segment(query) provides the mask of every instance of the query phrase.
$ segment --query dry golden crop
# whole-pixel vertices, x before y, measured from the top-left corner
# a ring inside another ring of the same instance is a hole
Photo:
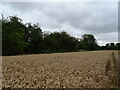
[[[2,59],[3,82],[3,83],[2,87],[6,87],[23,88],[68,88],[107,88],[114,87],[111,83],[111,82],[107,75],[106,77],[105,70],[106,64],[108,59],[111,58],[110,56],[112,52],[113,51],[93,51],[89,52],[78,52],[64,53],[44,54],[40,54],[13,56],[3,56]]]

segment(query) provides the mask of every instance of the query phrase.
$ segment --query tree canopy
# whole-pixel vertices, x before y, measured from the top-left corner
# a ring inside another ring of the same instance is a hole
[[[72,36],[66,32],[65,31],[49,33],[45,32],[44,33],[38,23],[33,25],[30,23],[23,24],[22,19],[16,16],[11,16],[7,18],[3,17],[2,18],[0,21],[2,21],[2,55],[13,55],[24,54],[41,53],[46,53],[63,52],[67,52],[83,50],[120,50],[120,43],[115,43],[117,44],[111,43],[107,43],[106,46],[99,46],[95,38],[92,34],[85,34],[80,38],[76,38]]]
[[[2,19],[2,51],[3,55],[11,55],[22,54],[24,51],[24,49],[26,45],[25,39],[24,41],[25,34],[24,30],[25,28],[24,24],[23,24],[21,19],[15,16],[11,16],[11,18],[10,16],[8,20],[6,20]]]

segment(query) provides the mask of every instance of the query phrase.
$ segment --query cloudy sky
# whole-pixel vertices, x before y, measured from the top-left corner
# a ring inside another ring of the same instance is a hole
[[[84,34],[93,34],[97,40],[97,43],[100,45],[105,45],[105,43],[110,42],[118,42],[118,3],[116,2],[30,2],[8,2],[3,2],[5,3],[0,3],[0,11],[5,17],[10,16],[16,15],[22,19],[23,19],[23,23],[31,22],[32,23],[39,23],[43,31],[48,31],[52,32],[57,31],[63,31],[63,30],[67,32],[71,35],[79,38]]]

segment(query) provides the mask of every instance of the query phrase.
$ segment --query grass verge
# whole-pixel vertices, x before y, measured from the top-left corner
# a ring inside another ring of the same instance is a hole
[[[106,73],[107,77],[108,76],[111,81],[112,84],[116,87],[120,87],[119,81],[118,83],[119,78],[118,75],[119,77],[118,68],[118,53],[112,52],[111,56],[110,57],[107,61],[106,66],[106,71],[105,69]]]

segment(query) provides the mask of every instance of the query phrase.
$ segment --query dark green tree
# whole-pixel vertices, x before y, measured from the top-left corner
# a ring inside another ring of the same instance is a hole
[[[61,32],[55,32],[48,35],[44,37],[45,43],[48,47],[46,48],[51,52],[59,52],[72,51],[76,51],[77,50],[77,46],[78,40],[75,38],[71,36],[67,33],[63,31]]]
[[[24,49],[26,45],[26,42],[24,40],[24,34],[25,34],[24,32],[25,28],[24,24],[23,24],[21,19],[16,16],[9,16],[11,17],[6,18],[8,19],[2,18],[2,52],[3,50],[2,54],[5,55],[11,55],[22,54],[24,53]]]
[[[110,44],[108,43],[106,43],[106,47],[105,48],[106,50],[110,50]]]
[[[84,34],[81,39],[80,43],[80,47],[81,49],[90,50],[96,50],[98,46],[95,38],[92,34]]]
[[[116,43],[116,50],[120,50],[120,43]]]
[[[114,43],[110,43],[111,50],[115,50],[116,47]]]
[[[101,46],[97,45],[97,43],[95,37],[91,34],[84,34],[81,39],[76,38],[72,36],[66,32],[64,31],[60,32],[46,33],[44,32],[43,34],[41,27],[40,28],[39,24],[33,24],[29,23],[23,24],[22,20],[19,17],[15,16],[11,16],[6,18],[2,16],[2,20],[1,18],[0,22],[2,22],[2,55],[11,55],[24,54],[41,53],[48,53],[59,52],[63,52],[78,51],[79,49],[86,50],[120,50],[120,43],[115,43],[117,44],[111,43],[107,43],[106,46]]]
[[[39,24],[36,24],[32,25],[31,23],[27,23],[26,26],[25,35],[25,39],[27,43],[27,46],[25,50],[27,53],[42,53],[44,49],[44,46],[43,43],[44,45],[43,36],[42,30],[39,26]]]

